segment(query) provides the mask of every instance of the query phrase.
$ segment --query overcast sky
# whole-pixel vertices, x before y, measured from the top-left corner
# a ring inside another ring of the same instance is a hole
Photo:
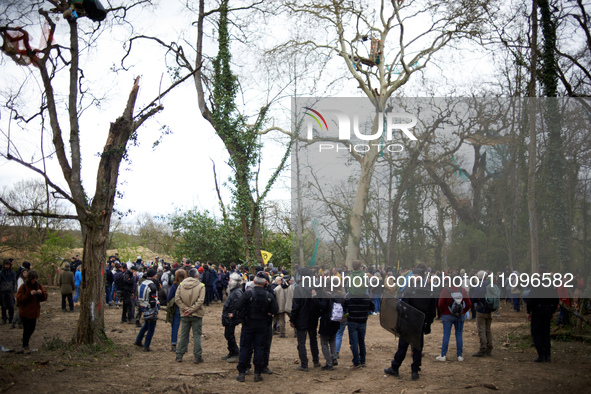
[[[129,146],[130,163],[124,163],[120,174],[118,190],[123,193],[123,199],[116,199],[116,208],[121,211],[147,212],[153,215],[162,215],[173,212],[175,208],[187,209],[195,207],[212,211],[218,211],[218,201],[213,180],[212,159],[215,163],[220,185],[232,174],[226,163],[228,157],[223,145],[210,126],[199,114],[195,86],[190,79],[163,100],[164,111],[151,118],[139,131],[138,146]],[[100,105],[90,105],[80,118],[83,165],[83,181],[88,194],[93,195],[96,181],[97,155],[103,148],[110,123],[120,115],[136,75],[142,75],[140,93],[136,110],[149,102],[170,83],[161,50],[153,44],[136,45],[125,64],[131,67],[129,72],[112,72],[112,66],[118,68],[123,54],[122,40],[129,31],[115,29],[103,32],[95,47],[84,49],[82,67],[86,76],[85,87],[102,99]],[[195,17],[184,10],[180,2],[161,2],[157,11],[131,12],[129,20],[136,32],[158,36],[166,42],[177,41],[185,28],[189,29]],[[475,54],[469,57],[455,49],[447,54],[448,62],[432,69],[437,74],[442,73],[449,84],[455,76],[461,85],[482,76],[492,65],[485,55]],[[0,126],[4,133],[11,132],[11,137],[23,158],[40,158],[39,144],[40,126],[36,120],[21,128],[14,122],[9,122],[10,113],[4,108],[0,108]],[[262,70],[248,71],[248,61],[254,61],[241,53],[242,57],[234,55],[235,71],[243,77],[243,99],[256,110],[258,102],[249,99],[265,88],[256,84]],[[26,77],[41,85],[38,73],[34,68],[17,66],[4,56],[0,84],[5,91],[18,88],[17,82]],[[32,172],[14,163],[0,160],[0,187],[9,187],[19,180],[36,177]],[[283,148],[271,138],[265,137],[262,155],[265,159],[261,167],[262,179],[266,180],[280,160]],[[267,199],[288,201],[290,197],[290,172],[286,169]],[[58,184],[66,187],[56,159],[47,161],[48,171]],[[55,38],[57,43],[67,45],[67,24],[59,19]],[[344,81],[338,95],[360,95],[353,81]],[[277,111],[272,121],[276,125],[289,128],[289,114]],[[67,85],[64,80],[56,96],[64,110],[67,102]],[[39,96],[30,91],[22,100],[38,108]],[[173,133],[163,137],[161,143],[154,149],[152,143],[160,138],[162,126],[167,126]],[[465,73],[445,73],[445,66],[451,71],[458,61],[463,65]],[[46,131],[44,145],[46,153],[51,151],[50,136]],[[289,108],[289,97],[277,104],[275,108]],[[85,17],[79,23],[83,29],[94,24]],[[225,204],[230,203],[230,192],[222,186]],[[215,44],[209,43],[206,49],[211,56],[216,53]],[[6,152],[6,138],[2,139],[0,149]],[[416,76],[413,83],[426,83]],[[62,116],[62,128],[67,129],[67,123]],[[407,94],[414,95],[410,83]],[[279,35],[270,31],[267,36]],[[211,25],[206,31],[211,34]],[[330,72],[324,73],[329,78]]]
[[[147,212],[153,215],[161,215],[173,212],[175,208],[186,209],[194,207],[211,211],[219,211],[213,175],[212,159],[215,163],[224,202],[229,205],[231,197],[227,187],[221,186],[232,173],[227,164],[228,156],[221,141],[215,134],[211,126],[202,118],[198,109],[195,85],[191,79],[178,87],[163,100],[164,110],[146,122],[139,130],[138,146],[129,146],[129,163],[123,163],[120,173],[118,190],[123,193],[123,199],[116,199],[116,209],[123,211],[132,210],[136,213]],[[93,196],[96,180],[96,171],[99,159],[97,155],[103,148],[110,123],[120,116],[136,75],[142,75],[140,92],[136,110],[152,100],[171,83],[163,59],[163,51],[154,45],[147,44],[137,45],[125,64],[131,71],[115,73],[111,71],[112,65],[119,66],[123,51],[121,42],[116,42],[118,31],[104,32],[96,47],[82,52],[86,61],[81,64],[89,87],[96,96],[104,96],[100,106],[92,105],[81,116],[81,133],[83,182],[88,194]],[[145,11],[139,14],[132,13],[130,20],[138,31],[159,36],[166,42],[178,39],[180,26],[191,26],[187,21],[190,16],[178,11],[183,7],[177,4],[173,7],[167,1],[168,7],[162,7],[155,13]],[[10,113],[3,107],[0,111],[0,124],[4,133],[11,132],[11,137],[23,158],[40,158],[39,144],[40,129],[39,122],[34,121],[21,128],[14,122],[9,122]],[[3,55],[3,74],[0,78],[4,87],[15,88],[23,76],[33,79],[37,85],[42,84],[35,68],[17,66]],[[0,159],[0,188],[10,187],[22,179],[41,178],[18,164]],[[262,166],[262,179],[266,180],[280,160],[282,147],[267,138],[262,154],[265,159]],[[286,170],[269,196],[271,200],[289,200],[289,170]],[[46,161],[52,179],[62,186],[66,187],[57,159]],[[65,45],[67,41],[66,22],[57,20],[56,42]],[[61,108],[65,108],[67,84],[62,83],[57,93]],[[167,126],[173,134],[163,136],[159,145],[155,149],[152,144],[161,137],[163,126]],[[50,136],[48,130],[45,135],[45,152],[51,151]],[[78,23],[87,27],[93,23],[86,18],[81,18]],[[62,116],[62,127],[67,141],[67,123]],[[6,152],[6,139],[2,139],[1,149]],[[31,103],[37,103],[40,99],[31,95]],[[125,221],[132,221],[134,217],[128,217]]]

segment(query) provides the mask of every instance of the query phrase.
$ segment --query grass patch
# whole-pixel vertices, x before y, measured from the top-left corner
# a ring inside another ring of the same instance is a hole
[[[523,350],[531,347],[533,344],[532,338],[530,334],[522,333],[509,333],[507,336],[507,342],[513,347],[520,350]]]
[[[126,353],[126,349],[122,346],[118,346],[111,340],[105,337],[102,341],[96,344],[87,344],[81,345],[75,344],[73,340],[65,341],[55,335],[54,337],[48,340],[46,339],[42,347],[43,351],[54,352],[61,352],[62,356],[68,354],[72,357],[86,357],[90,356],[94,357],[103,356],[107,356],[111,357],[116,356],[121,356],[122,353]]]

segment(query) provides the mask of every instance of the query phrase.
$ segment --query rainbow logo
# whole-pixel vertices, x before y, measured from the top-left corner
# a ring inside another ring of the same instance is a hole
[[[325,125],[326,131],[328,131],[328,127],[326,122],[322,115],[317,111],[313,109],[308,107],[304,107],[305,109],[314,113],[315,115],[306,112],[307,115],[311,117],[317,122],[319,126],[321,131],[323,130],[322,123]],[[322,122],[321,124],[320,120],[322,120]],[[318,117],[314,116],[317,115]]]

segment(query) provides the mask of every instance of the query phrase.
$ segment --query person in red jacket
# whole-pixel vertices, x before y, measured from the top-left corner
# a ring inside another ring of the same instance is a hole
[[[32,270],[29,272],[25,282],[18,290],[16,296],[19,309],[19,316],[21,319],[23,326],[23,350],[18,353],[30,354],[31,352],[29,349],[29,341],[36,328],[36,322],[40,315],[40,303],[47,300],[48,294],[46,290],[38,281],[38,275],[36,271]]]
[[[571,300],[569,292],[569,288],[565,287],[563,283],[562,286],[557,288],[559,301],[563,302],[566,305],[570,307],[571,305]],[[560,311],[558,319],[556,324],[560,326],[561,325],[569,325],[569,314],[567,310],[560,304]]]
[[[450,338],[452,325],[455,329],[457,355],[458,361],[463,361],[463,327],[465,319],[465,313],[471,309],[471,302],[468,294],[463,287],[455,287],[444,287],[441,293],[438,303],[438,307],[442,315],[443,331],[442,350],[440,356],[436,357],[436,361],[446,361],[446,355]]]

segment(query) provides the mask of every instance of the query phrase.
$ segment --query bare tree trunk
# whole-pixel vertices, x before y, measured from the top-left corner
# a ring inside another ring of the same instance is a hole
[[[368,201],[370,184],[375,167],[375,162],[377,159],[379,152],[376,146],[372,146],[371,148],[360,161],[361,168],[360,175],[354,200],[349,222],[350,228],[350,232],[347,243],[347,247],[345,263],[350,270],[354,260],[359,259],[360,253],[360,246],[363,218]],[[377,118],[374,123],[377,124]]]
[[[105,286],[104,271],[104,259],[106,252],[106,244],[107,234],[97,226],[93,226],[87,229],[84,241],[83,262],[81,272],[82,276],[80,293],[80,313],[75,335],[75,341],[82,344],[99,343],[106,339],[104,327]]]
[[[536,105],[535,101],[536,93],[536,78],[537,56],[537,33],[538,27],[537,6],[537,0],[532,0],[532,34],[530,46],[531,50],[530,81],[530,85],[528,90],[529,102],[529,159],[528,182],[528,209],[530,225],[530,242],[531,264],[531,272],[534,273],[538,271],[539,260],[538,251],[537,219],[536,214],[535,188],[536,168],[536,110]]]
[[[302,198],[300,178],[299,151],[299,139],[296,137],[295,142],[296,173],[296,189],[297,211],[296,216],[297,226],[298,248],[299,264],[302,268],[304,265],[304,256],[303,233],[303,227],[304,223],[302,209]]]
[[[111,218],[113,210],[120,165],[126,150],[127,143],[131,135],[143,121],[134,121],[134,113],[135,103],[139,89],[139,77],[137,77],[130,93],[127,105],[121,117],[111,124],[105,146],[102,153],[97,173],[96,191],[86,220],[80,220],[81,226],[85,229],[81,287],[80,312],[75,337],[77,343],[85,344],[96,343],[106,339],[104,328],[105,282],[104,276],[106,251]],[[146,119],[151,115],[144,115]]]

